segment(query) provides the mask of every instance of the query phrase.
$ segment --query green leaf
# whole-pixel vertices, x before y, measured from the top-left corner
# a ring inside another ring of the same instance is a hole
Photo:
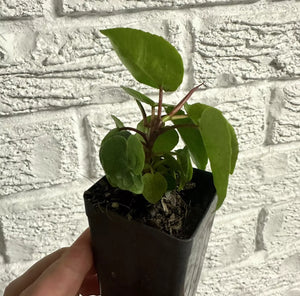
[[[198,128],[185,127],[179,128],[181,127],[177,128],[177,129],[182,139],[188,148],[191,155],[191,157],[197,168],[204,170],[206,167],[208,160],[208,159],[205,147],[202,138],[201,134]],[[173,120],[173,123],[177,125],[188,125],[193,124],[193,121],[189,118],[185,118],[183,119],[179,119]],[[179,114],[177,115],[184,114],[184,112],[182,111],[177,113]]]
[[[174,46],[173,46],[162,37],[138,30],[129,28],[114,28],[100,31],[110,39],[113,47],[121,60],[137,81],[155,88],[162,89],[166,91],[175,91],[182,82],[183,74],[184,72],[182,58]]]
[[[142,144],[137,140],[135,136],[131,135],[127,138],[121,135],[123,133],[119,132],[119,133],[110,134],[108,138],[104,141],[102,143],[100,150],[100,160],[108,180],[112,186],[118,187],[121,189],[130,191],[137,194],[141,194],[143,190],[142,172],[143,166],[144,152],[140,150]]]
[[[128,170],[127,149],[127,139],[119,135],[113,135],[102,144],[100,150],[100,160],[103,168],[106,174],[107,175],[117,179],[123,175],[123,172]]]
[[[112,115],[111,116],[115,123],[117,128],[121,128],[125,126],[124,125],[121,120],[119,120],[116,116]]]
[[[166,180],[160,173],[150,174],[152,173],[147,173],[143,175],[143,180],[144,186],[143,195],[150,203],[154,204],[156,203],[162,198],[166,191],[168,185]]]
[[[238,144],[237,137],[233,127],[232,126],[229,122],[227,122],[229,129],[231,137],[231,146],[232,150],[231,163],[230,174],[233,174],[235,167],[238,156],[239,149]]]
[[[190,118],[191,118],[194,123],[198,125],[204,110],[210,106],[203,104],[200,103],[196,103],[192,105],[185,104],[185,108],[189,117]]]
[[[125,130],[121,130],[121,132],[118,128],[114,128],[116,129],[113,129],[107,133],[105,137],[103,139],[101,143],[101,146],[103,146],[105,142],[113,136],[117,136],[117,135],[125,138],[126,140],[131,134],[131,133]]]
[[[166,153],[165,155],[164,153],[164,158],[163,162],[165,166],[166,166],[172,170],[174,171],[178,171],[180,170],[180,166],[177,160],[170,154]]]
[[[139,140],[138,139],[136,135],[130,135],[130,136],[127,141],[128,149],[127,148],[128,158],[128,165],[133,172],[133,173],[137,175],[141,173],[144,167],[145,157],[143,146]]]
[[[177,156],[177,160],[181,168],[180,173],[181,173],[179,189],[183,189],[183,188],[187,182],[189,182],[192,178],[193,174],[193,170],[190,158],[189,152],[187,147],[185,145],[184,149],[180,149],[176,151]]]
[[[122,89],[127,93],[139,101],[147,104],[151,106],[151,107],[155,107],[157,104],[152,100],[148,97],[141,93],[131,88],[126,87],[122,86]]]
[[[217,209],[221,206],[226,196],[227,189],[229,176],[231,165],[231,137],[227,121],[223,116],[221,112],[215,108],[209,107],[204,110],[200,120],[199,126],[203,140],[211,166],[214,182],[217,192],[218,198]]]
[[[160,135],[159,135],[154,144],[152,149],[154,153],[159,153],[170,152],[177,144],[179,140],[179,137],[177,133],[174,129],[170,129]]]
[[[167,190],[165,191],[170,191],[176,189],[177,185],[177,184],[176,180],[174,176],[170,174],[163,174],[163,177],[166,179],[167,183]]]

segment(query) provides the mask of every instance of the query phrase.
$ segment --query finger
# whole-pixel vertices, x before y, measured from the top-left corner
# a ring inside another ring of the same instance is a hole
[[[4,295],[5,296],[13,296],[18,295],[25,289],[29,286],[40,276],[42,272],[46,269],[54,262],[60,258],[64,252],[66,252],[67,248],[62,248],[47,256],[42,259],[36,263],[22,275],[18,278],[9,284],[5,290]]]
[[[86,275],[91,268],[93,264],[89,229],[87,229],[67,251],[56,261],[30,286],[22,292],[20,296],[74,296],[79,289]]]

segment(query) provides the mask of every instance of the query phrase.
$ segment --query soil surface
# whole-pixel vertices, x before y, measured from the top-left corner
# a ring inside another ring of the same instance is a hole
[[[198,217],[194,217],[195,215],[192,209],[191,204],[184,199],[184,196],[188,194],[188,191],[194,188],[195,184],[191,183],[187,185],[185,189],[179,193],[176,191],[169,192],[157,204],[149,204],[142,195],[135,195],[130,192],[121,190],[110,185],[104,177],[97,183],[97,187],[94,190],[91,201],[95,206],[103,210],[103,209],[116,212],[129,220],[134,220],[145,224],[160,230],[168,234],[181,239],[189,238],[192,234],[199,220],[199,212],[196,213]]]

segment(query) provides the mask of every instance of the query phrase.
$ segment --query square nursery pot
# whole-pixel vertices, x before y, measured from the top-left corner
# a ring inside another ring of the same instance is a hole
[[[91,232],[95,264],[101,288],[102,296],[195,296],[199,279],[215,213],[217,198],[211,173],[206,172],[195,169],[192,181],[196,184],[194,188],[184,191],[182,197],[193,206],[188,217],[191,226],[190,235],[185,239],[179,239],[154,228],[135,221],[130,221],[126,218],[100,205],[107,195],[108,184],[105,176],[84,193],[85,206]],[[120,194],[125,196],[132,193],[120,190]]]

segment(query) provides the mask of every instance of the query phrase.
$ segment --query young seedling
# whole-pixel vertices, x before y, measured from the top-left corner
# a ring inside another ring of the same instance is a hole
[[[142,116],[142,120],[135,128],[126,126],[117,118],[113,116],[116,127],[107,134],[102,142],[100,150],[100,160],[108,180],[112,186],[138,194],[142,194],[149,202],[154,204],[160,200],[168,190],[182,190],[191,179],[193,174],[192,161],[197,168],[204,170],[209,160],[218,197],[217,209],[221,206],[226,196],[229,176],[234,170],[238,153],[238,144],[234,129],[218,109],[199,103],[190,105],[187,103],[192,94],[201,87],[204,83],[195,87],[176,105],[165,104],[163,98],[165,92],[175,91],[181,83],[184,72],[182,58],[174,47],[161,37],[135,29],[125,28],[116,28],[100,31],[109,38],[114,49],[123,63],[137,81],[144,84],[157,89],[159,94],[157,103],[138,91],[127,87],[123,87],[125,92],[134,97]],[[176,149],[179,139],[179,134],[185,145],[183,149]],[[143,104],[149,105],[152,113],[147,115]]]

